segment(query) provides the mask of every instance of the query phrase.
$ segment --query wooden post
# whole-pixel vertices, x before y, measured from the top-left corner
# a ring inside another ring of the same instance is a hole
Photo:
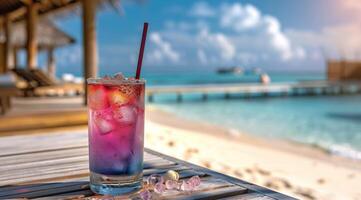
[[[281,91],[280,95],[283,97],[289,96],[288,95],[288,91]]]
[[[37,22],[38,18],[37,7],[35,0],[29,0],[28,3],[27,7],[26,28],[27,42],[26,46],[27,48],[27,67],[30,69],[36,68],[37,64],[37,36]]]
[[[17,52],[18,54],[18,48],[17,47],[13,47],[13,67],[16,68],[17,68],[18,62],[18,57]]]
[[[10,68],[10,64],[12,67],[12,59],[11,61],[12,53],[12,40],[11,35],[12,37],[11,31],[12,33],[12,27],[11,20],[9,15],[5,15],[4,19],[5,37],[4,52],[4,56],[5,62],[4,60],[5,67],[4,69],[6,73]]]
[[[177,102],[182,102],[182,94],[181,93],[177,93]]]
[[[154,101],[153,94],[151,93],[149,94],[148,95],[148,102],[150,102],[150,103]]]
[[[0,43],[0,74],[6,73],[5,72],[5,65],[6,67],[5,60],[6,60],[5,57],[5,48],[4,50],[5,45]],[[4,19],[2,16],[0,19],[0,32],[4,32],[5,30],[5,26]]]
[[[54,49],[55,48],[51,47],[48,49],[47,56],[47,72],[49,76],[50,77],[55,79],[56,78],[55,74],[56,64],[54,54]]]
[[[97,77],[97,60],[98,56],[97,51],[96,28],[96,1],[82,0],[83,20],[83,49],[84,55],[83,53],[84,59],[84,89],[85,93],[84,104],[87,105],[87,88],[86,79],[90,77]]]
[[[5,72],[5,66],[6,66],[5,62],[4,51],[5,51],[4,49],[4,45],[0,44],[0,74],[6,73]]]
[[[207,93],[203,93],[202,96],[202,100],[205,101],[208,99],[208,94]]]

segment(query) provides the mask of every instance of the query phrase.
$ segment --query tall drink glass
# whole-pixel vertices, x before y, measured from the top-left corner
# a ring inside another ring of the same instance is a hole
[[[143,166],[144,128],[144,97],[145,81],[132,79],[111,79],[91,78],[87,80],[88,85],[88,103],[89,119],[88,123],[89,133],[89,156],[90,178],[90,187],[93,192],[106,195],[120,195],[137,191],[141,188],[141,183]]]

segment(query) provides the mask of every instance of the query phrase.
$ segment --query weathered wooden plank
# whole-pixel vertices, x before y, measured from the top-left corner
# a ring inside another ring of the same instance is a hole
[[[35,175],[42,174],[48,171],[55,171],[63,169],[69,169],[79,167],[84,169],[88,168],[88,162],[87,157],[75,157],[71,158],[63,159],[47,161],[35,163],[27,163],[18,165],[8,166],[0,166],[0,183],[1,185],[1,180],[9,178],[15,178],[18,176],[23,177],[31,175]],[[162,169],[171,167],[177,163],[160,158],[157,160],[145,161],[144,165],[144,169],[155,170],[151,168],[158,167]]]
[[[27,175],[18,175],[14,177],[8,177],[0,179],[1,185],[8,185],[24,183],[28,183],[33,181],[55,179],[72,176],[78,175],[82,175],[86,176],[89,172],[88,168],[76,167],[73,168],[59,169],[55,171],[39,172],[34,173]]]
[[[11,186],[7,187],[7,190],[0,190],[0,198],[17,198],[21,197],[26,198],[33,198],[52,195],[57,194],[68,193],[73,191],[84,190],[88,190],[88,181],[71,181],[73,182],[51,183],[45,183],[31,184],[27,186],[26,185],[18,186]],[[192,170],[179,170],[180,177],[181,179],[190,177],[196,175],[201,176],[199,177],[204,177],[206,174]],[[148,177],[144,176],[144,180]],[[82,194],[82,192],[78,192]]]
[[[49,167],[49,168],[53,167],[57,167],[68,164],[74,164],[81,163],[88,164],[88,156],[75,156],[73,157],[63,158],[48,160],[39,161],[35,162],[19,163],[20,164],[6,165],[0,166],[0,172],[7,173],[15,171],[31,170],[34,168],[45,167]]]
[[[34,181],[45,180],[58,179],[62,177],[69,177],[77,175],[82,175],[87,176],[89,172],[88,167],[88,162],[83,162],[85,163],[75,164],[72,163],[60,166],[55,166],[51,168],[48,166],[44,166],[21,171],[22,172],[16,171],[12,171],[6,174],[0,174],[0,185],[9,185],[14,184],[25,183]],[[143,174],[146,175],[164,173],[168,170],[172,169],[173,170],[184,170],[189,168],[184,166],[171,164],[172,165],[161,165],[154,168],[144,169]]]
[[[1,138],[0,143],[0,161],[11,162],[7,157],[22,155],[26,158],[27,157],[37,157],[31,155],[35,154],[44,155],[49,154],[54,155],[51,153],[67,155],[67,153],[65,152],[78,153],[79,150],[83,153],[87,154],[87,133],[81,132],[80,133],[72,134],[48,135],[25,136],[17,137],[19,136],[5,137]],[[149,154],[145,152],[145,160],[149,159],[157,158],[156,156]],[[19,159],[15,159],[21,161],[20,156]],[[63,141],[61,142],[53,142],[56,141]],[[68,139],[72,142],[67,142]],[[62,153],[60,152],[65,151]]]
[[[6,155],[2,157],[0,157],[0,166],[17,164],[30,162],[34,162],[48,160],[52,160],[77,156],[88,156],[88,151],[87,147],[79,147],[81,148],[76,148],[60,149],[47,151],[37,152],[29,154]]]
[[[86,156],[77,156],[79,157],[61,158],[63,159],[48,160],[36,162],[35,163],[31,162],[16,164],[11,166],[7,165],[3,166],[0,166],[0,172],[4,174],[3,176],[7,176],[5,175],[18,172],[21,174],[27,173],[29,171],[33,171],[33,167],[34,168],[38,170],[42,170],[42,168],[51,169],[56,169],[63,168],[69,165],[71,165],[68,167],[73,167],[79,165],[84,166],[84,167],[88,166],[88,157]],[[144,169],[148,169],[152,168],[168,166],[174,165],[177,164],[171,161],[160,158],[156,159],[158,160],[152,159],[154,160],[145,161],[144,164]],[[1,173],[0,175],[0,179],[2,177]]]
[[[52,186],[57,187],[55,186],[69,183],[71,184],[72,183],[79,182],[77,183],[84,182],[89,182],[89,175],[87,174],[83,175],[85,176],[71,177],[62,177],[62,179],[60,180],[36,180],[29,183],[22,183],[10,185],[2,186],[0,186],[0,193],[8,191],[11,191],[15,189],[26,189],[30,191],[34,190],[41,185]]]
[[[81,184],[86,183],[88,183],[89,179],[89,177],[84,177],[82,178],[78,178],[75,180],[70,179],[65,181],[53,182],[48,182],[32,183],[21,185],[14,185],[2,187],[0,187],[0,197],[3,196],[15,194],[25,193],[30,192],[42,190],[47,190],[45,189],[52,188],[63,187]]]
[[[191,192],[178,191],[174,190],[167,191],[159,198],[164,199],[213,199],[230,196],[235,195],[242,194],[247,192],[247,189],[240,186],[235,185],[223,180],[214,178],[210,177],[212,178],[206,178],[202,179],[202,182],[200,186],[195,190]]]
[[[81,130],[76,130],[78,131],[64,132],[65,131],[59,132],[54,132],[50,134],[44,133],[37,134],[21,135],[16,135],[1,137],[2,139],[1,143],[3,143],[3,141],[10,141],[16,143],[22,143],[22,144],[34,146],[39,145],[49,145],[43,142],[44,141],[49,141],[53,142],[50,145],[58,144],[63,142],[82,141],[86,141],[87,143],[87,131]],[[29,143],[30,141],[34,141],[36,143]],[[6,145],[10,146],[12,145],[8,144]],[[59,139],[63,139],[64,140],[59,140]]]
[[[38,169],[44,167],[48,169],[54,168],[58,168],[61,166],[71,165],[70,167],[76,164],[83,164],[85,168],[88,164],[88,156],[72,156],[74,157],[70,157],[55,159],[38,161],[15,164],[9,165],[0,165],[0,172],[6,174],[12,173],[16,171],[23,173],[26,173],[26,171],[30,171],[34,168]],[[153,168],[160,166],[175,165],[176,163],[164,159],[158,158],[159,159],[148,160],[144,162],[144,169]],[[1,173],[0,175],[0,180],[1,178]]]
[[[0,157],[7,157],[24,154],[30,154],[42,152],[60,150],[72,149],[88,147],[85,144],[73,142],[66,142],[68,143],[63,143],[55,145],[47,145],[31,146],[31,145],[20,147],[0,147]],[[20,146],[23,144],[15,144],[14,145]],[[1,143],[0,143],[1,146],[3,144]]]
[[[222,198],[219,200],[276,200],[273,198],[269,197],[262,194],[253,192],[248,192],[250,193],[247,193],[239,195],[232,196],[230,197]]]
[[[72,134],[68,133],[59,133],[39,135],[27,135],[2,137],[0,141],[0,156],[25,153],[29,153],[48,150],[55,149],[69,148],[79,146],[87,146],[88,142],[87,136],[87,132],[83,131],[79,131]]]
[[[87,184],[85,185],[77,185],[65,187],[53,188],[45,190],[32,192],[28,193],[19,194],[15,194],[6,196],[3,197],[6,198],[30,198],[45,197],[53,195],[58,195],[70,192],[73,192],[80,191],[81,194],[86,193],[89,189],[90,188],[84,189],[83,186],[87,186],[88,188]]]
[[[89,190],[81,190],[83,191],[78,191],[74,192],[66,193],[55,195],[43,197],[37,198],[31,198],[34,200],[66,200],[81,199],[85,199],[83,198],[89,196],[93,195],[93,192]]]
[[[25,186],[15,186],[11,187],[11,190],[5,191],[0,192],[0,198],[32,198],[44,196],[43,194],[46,193],[45,195],[60,194],[62,193],[75,191],[88,189],[89,188],[87,180],[82,182],[74,182],[52,183],[44,183],[32,184]]]
[[[30,154],[42,152],[58,150],[74,149],[79,148],[81,148],[88,147],[83,144],[73,142],[69,143],[71,142],[67,143],[65,143],[58,145],[48,145],[33,147],[34,146],[14,147],[0,147],[0,157],[7,157],[24,154]],[[13,144],[16,145],[22,145],[20,144]],[[0,143],[1,146],[3,144],[1,143]]]
[[[143,170],[143,175],[147,176],[153,174],[161,174],[167,172],[169,170],[173,170],[177,171],[181,170],[192,169],[188,167],[183,165],[180,165],[176,164],[178,165],[163,166],[159,166],[156,168],[152,168]]]
[[[56,149],[51,149],[43,151],[21,154],[4,155],[1,157],[0,155],[0,166],[11,165],[23,163],[34,162],[49,160],[54,160],[64,158],[68,158],[80,156],[88,156],[88,148],[83,146],[79,147],[75,147]],[[145,152],[144,155],[144,160],[146,161],[159,160],[160,158],[158,157]]]
[[[247,192],[247,189],[244,188],[239,186],[233,185],[233,186],[218,188],[212,189],[211,187],[209,190],[200,192],[193,193],[189,195],[182,197],[178,197],[174,198],[175,200],[179,199],[196,200],[211,200],[218,199],[223,197],[232,196],[245,193]]]
[[[69,168],[76,167],[88,168],[88,162],[86,157],[76,157],[72,158],[63,159],[34,163],[27,163],[18,165],[14,165],[14,169],[17,169],[15,170],[11,170],[11,167],[7,166],[1,166],[2,170],[0,170],[1,174],[0,175],[0,180],[5,177],[11,177],[18,174],[22,175],[37,174],[35,173],[41,174],[42,172],[51,171],[59,169],[65,169]],[[7,168],[8,169],[3,169],[3,168]],[[25,167],[22,166],[25,165]]]
[[[156,160],[154,160],[144,161],[144,165],[143,168],[146,169],[157,168],[163,166],[167,166],[176,165],[176,163],[171,161],[160,158]]]
[[[177,171],[180,175],[180,179],[185,178],[187,178],[196,175],[203,177],[204,177],[208,175],[201,171],[196,171],[186,166],[174,165],[176,166],[171,166],[167,169],[160,169],[157,171],[156,171],[153,169],[145,169],[143,172],[143,178],[144,182],[145,180],[149,175],[153,174],[153,172],[157,172],[157,174],[164,174],[166,171],[167,170],[171,169]],[[88,175],[87,177],[68,178],[67,178],[61,181],[68,182],[75,182],[88,181],[89,179]],[[1,186],[0,188],[0,193],[1,191]]]

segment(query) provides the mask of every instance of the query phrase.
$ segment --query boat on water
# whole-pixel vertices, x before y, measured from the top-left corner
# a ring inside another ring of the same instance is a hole
[[[226,67],[218,68],[217,71],[218,74],[243,74],[244,72],[243,68],[236,66],[232,67]]]

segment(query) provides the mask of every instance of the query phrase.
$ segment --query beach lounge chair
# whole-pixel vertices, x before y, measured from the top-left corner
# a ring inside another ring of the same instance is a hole
[[[55,81],[54,79],[50,77],[41,70],[39,69],[33,69],[31,70],[30,71],[30,72],[34,78],[39,84],[41,86],[50,86],[57,85],[56,79]]]
[[[35,88],[40,86],[40,84],[34,77],[30,71],[30,70],[20,68],[16,68],[12,70],[17,76],[17,77],[26,82],[26,86],[23,88],[20,89],[23,91],[24,96],[31,96],[34,94],[34,90]]]
[[[12,96],[16,96],[19,92],[19,90],[16,86],[16,82],[12,74],[8,73],[9,74],[4,74],[0,75],[0,114],[5,114],[9,109],[11,105],[11,98]]]
[[[78,89],[82,90],[82,86],[65,84],[58,83],[56,80],[50,77],[44,72],[40,69],[30,69],[16,68],[12,70],[18,77],[27,82],[27,86],[21,90],[23,90],[24,97],[25,96],[39,96],[46,95],[51,96],[58,95],[62,95],[66,94],[65,89],[71,94],[76,94],[78,95],[83,93]]]
[[[13,69],[13,71],[16,75],[27,82],[27,87],[23,88],[24,94],[24,96],[33,96],[36,88],[41,87],[49,86],[53,86],[57,85],[56,81],[46,75],[42,70],[38,69],[30,69],[17,68]]]

